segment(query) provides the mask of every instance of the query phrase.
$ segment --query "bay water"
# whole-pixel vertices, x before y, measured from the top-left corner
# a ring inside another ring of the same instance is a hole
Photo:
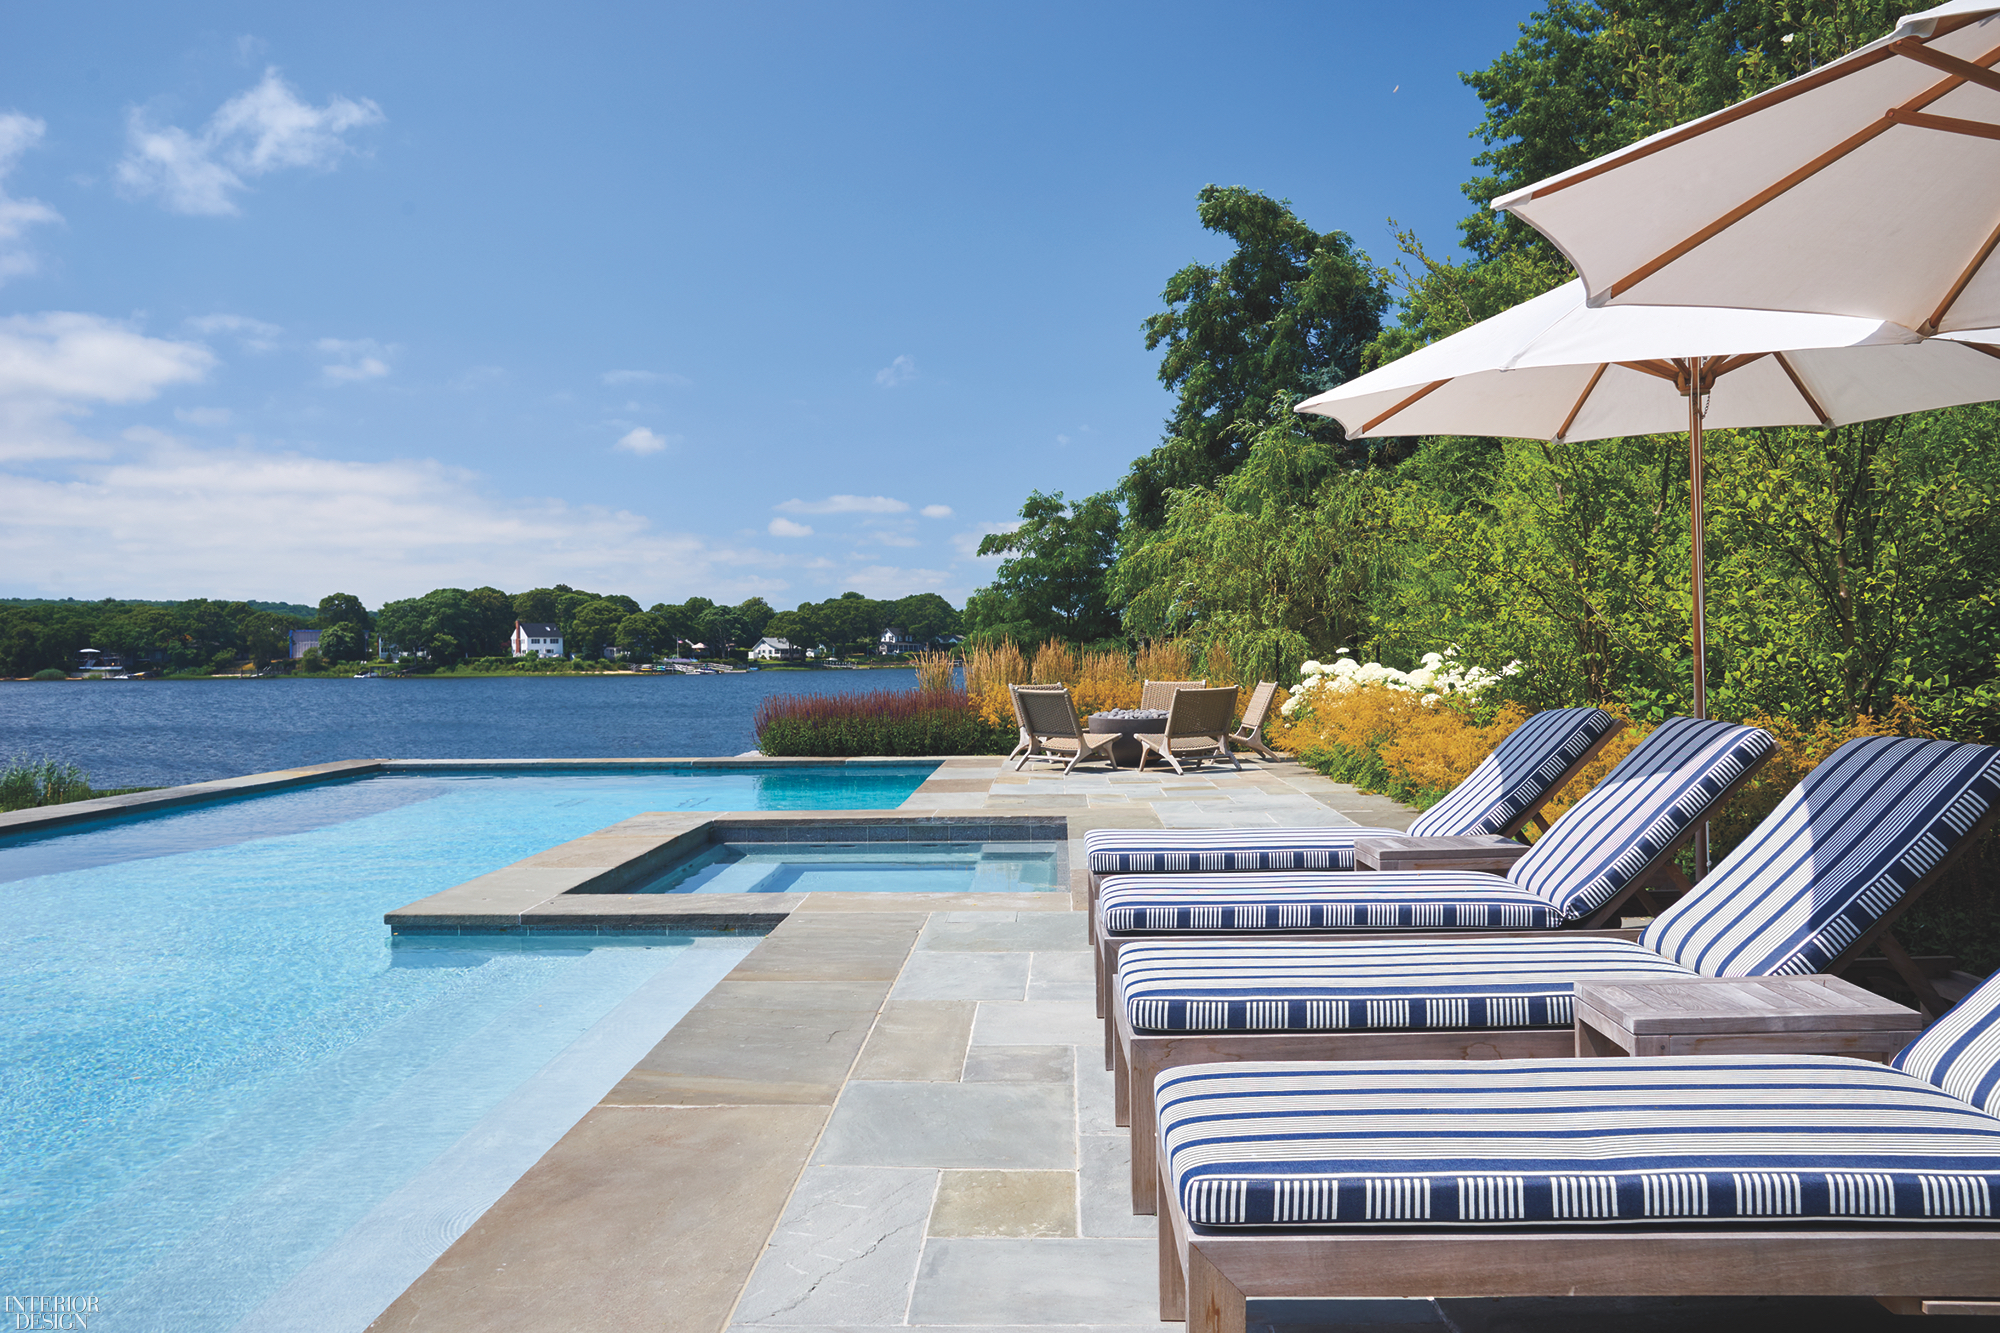
[[[888,668],[867,670],[767,671],[702,676],[654,675],[381,678],[307,677],[256,680],[0,682],[0,761],[23,755],[74,761],[97,788],[174,785],[340,760],[371,758],[621,758],[730,756],[754,750],[753,710],[766,696],[914,688],[913,670]]]

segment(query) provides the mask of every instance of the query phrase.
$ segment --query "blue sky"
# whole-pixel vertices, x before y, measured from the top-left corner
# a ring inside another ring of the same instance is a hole
[[[964,595],[991,576],[971,548],[1010,520],[1030,486],[1079,496],[1111,486],[1157,438],[1169,403],[1139,329],[1175,268],[1226,252],[1194,219],[1195,192],[1210,181],[1286,196],[1317,229],[1341,228],[1385,262],[1392,216],[1441,250],[1454,245],[1479,105],[1457,76],[1498,56],[1532,6],[1527,1],[1407,7],[1342,3],[1237,5],[144,5],[14,6],[0,71],[0,596],[317,598],[338,588],[377,603],[443,586],[572,584],[653,601],[762,595],[780,607],[840,593]]]

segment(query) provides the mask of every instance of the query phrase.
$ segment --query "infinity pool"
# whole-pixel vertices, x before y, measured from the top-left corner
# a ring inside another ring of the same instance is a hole
[[[817,781],[798,773],[387,776],[302,788],[0,843],[0,883],[13,949],[0,977],[0,1179],[0,1268],[12,1291],[98,1296],[105,1329],[361,1329],[635,1062],[756,940],[737,936],[390,942],[382,913],[647,809],[893,808],[929,770],[834,772]]]

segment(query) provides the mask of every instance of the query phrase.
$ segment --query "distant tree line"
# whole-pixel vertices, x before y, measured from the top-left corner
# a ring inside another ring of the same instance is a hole
[[[493,587],[436,589],[419,597],[388,602],[373,613],[354,595],[334,592],[312,607],[300,604],[194,599],[175,603],[110,599],[94,602],[20,599],[0,602],[0,676],[26,676],[43,669],[73,667],[82,649],[93,648],[170,672],[228,670],[248,659],[259,667],[288,657],[290,630],[318,629],[318,658],[331,663],[372,660],[383,646],[423,655],[435,667],[510,655],[515,621],[555,624],[569,653],[595,660],[612,649],[640,661],[692,651],[695,643],[714,656],[749,647],[766,634],[837,652],[867,651],[891,625],[924,642],[957,633],[961,615],[940,595],[926,593],[895,600],[872,600],[854,592],[780,613],[758,596],[732,606],[701,597],[644,608],[628,595],[595,593],[560,584],[513,595]]]

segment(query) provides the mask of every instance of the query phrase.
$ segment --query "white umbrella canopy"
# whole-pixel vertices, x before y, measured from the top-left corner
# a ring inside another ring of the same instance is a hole
[[[1871,319],[1736,309],[1586,305],[1583,282],[1573,281],[1300,404],[1298,411],[1338,418],[1349,438],[1443,434],[1584,440],[1684,430],[1691,424],[1684,387],[1692,363],[1699,359],[1708,393],[1701,423],[1708,428],[1842,424],[2000,397],[2000,330],[1993,345],[1966,341],[1972,335],[1924,340],[1908,329]]]
[[[1549,236],[1583,276],[1592,303],[1727,307],[1849,315],[1891,322],[1922,333],[1995,329],[2000,320],[2000,115],[2000,7],[1991,0],[1959,0],[1905,18],[1890,35],[1783,85],[1494,201]]]

